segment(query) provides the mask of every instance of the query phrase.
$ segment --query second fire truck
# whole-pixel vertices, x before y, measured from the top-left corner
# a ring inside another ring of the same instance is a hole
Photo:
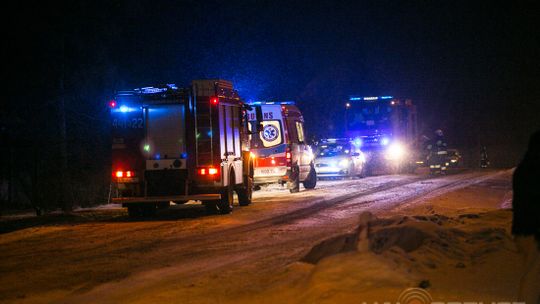
[[[416,108],[410,99],[401,99],[390,96],[370,96],[366,97],[356,96],[351,96],[346,104],[346,136],[352,138],[354,144],[361,148],[366,155],[366,174],[371,174],[375,171],[398,172],[406,170],[412,171],[415,167],[417,148],[417,117]]]

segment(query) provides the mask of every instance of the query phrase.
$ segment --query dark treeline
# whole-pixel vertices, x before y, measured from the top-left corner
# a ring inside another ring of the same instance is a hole
[[[109,142],[108,111],[104,104],[113,91],[119,79],[111,50],[112,43],[120,33],[113,17],[116,7],[113,3],[107,7],[94,5],[92,1],[74,3],[68,2],[50,6],[23,7],[13,16],[8,48],[11,52],[5,60],[9,66],[8,74],[13,82],[9,87],[8,99],[1,110],[2,150],[2,196],[3,209],[34,207],[39,212],[59,208],[69,212],[75,205],[82,206],[103,202],[106,197],[108,178],[107,166],[110,146]]]
[[[519,160],[530,134],[540,126],[540,75],[537,55],[540,48],[536,16],[526,3],[413,2],[311,1],[197,1],[193,0],[173,1],[97,1],[82,0],[41,3],[25,3],[5,12],[7,51],[4,60],[9,81],[0,110],[2,195],[2,209],[34,207],[39,210],[62,208],[67,211],[76,205],[90,205],[106,201],[110,177],[110,145],[107,101],[115,90],[171,82],[183,85],[196,78],[222,78],[232,80],[245,100],[266,98],[296,100],[304,113],[309,134],[322,136],[339,136],[343,128],[343,105],[349,94],[391,95],[413,99],[419,108],[421,130],[428,135],[437,127],[444,130],[451,145],[462,149],[474,165],[482,144],[488,146],[496,166],[512,166]]]

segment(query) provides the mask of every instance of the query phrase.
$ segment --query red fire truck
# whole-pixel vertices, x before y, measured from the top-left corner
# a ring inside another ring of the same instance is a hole
[[[233,203],[233,192],[237,193],[240,205],[250,205],[252,195],[254,167],[253,160],[250,156],[248,122],[245,110],[254,108],[243,103],[229,81],[219,80],[194,80],[189,87],[179,88],[172,84],[118,92],[110,103],[112,128],[112,170],[113,184],[117,194],[113,201],[119,202],[128,209],[130,216],[152,215],[158,208],[168,207],[172,203],[180,204],[192,200],[202,202],[210,212],[228,213],[232,211]],[[262,114],[260,109],[254,109],[256,121],[262,121]],[[253,133],[257,133],[263,128],[259,123]]]
[[[287,184],[291,193],[298,192],[301,182],[307,190],[316,187],[317,175],[314,165],[314,158],[311,147],[307,144],[304,129],[304,122],[302,114],[292,101],[275,102],[270,100],[249,103],[262,112],[262,131],[250,137],[252,152],[255,157],[255,169],[254,180],[256,185],[274,183]],[[256,109],[248,112],[252,125],[260,126],[261,122],[257,120]]]

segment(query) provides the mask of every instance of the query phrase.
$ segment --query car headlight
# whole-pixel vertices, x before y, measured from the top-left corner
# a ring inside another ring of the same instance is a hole
[[[340,166],[338,167],[345,168],[349,166],[349,161],[348,159],[344,159],[340,161],[339,161],[338,165]]]
[[[402,158],[405,154],[405,149],[402,145],[398,143],[395,143],[388,147],[387,152],[387,157],[388,159],[397,160]]]

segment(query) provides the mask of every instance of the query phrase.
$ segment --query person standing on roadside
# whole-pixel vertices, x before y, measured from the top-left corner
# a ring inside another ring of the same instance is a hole
[[[540,130],[537,130],[531,137],[527,151],[521,162],[517,167],[513,175],[513,214],[512,233],[515,237],[515,241],[518,248],[523,255],[525,264],[525,268],[520,283],[518,301],[523,301],[529,304],[540,304]]]

